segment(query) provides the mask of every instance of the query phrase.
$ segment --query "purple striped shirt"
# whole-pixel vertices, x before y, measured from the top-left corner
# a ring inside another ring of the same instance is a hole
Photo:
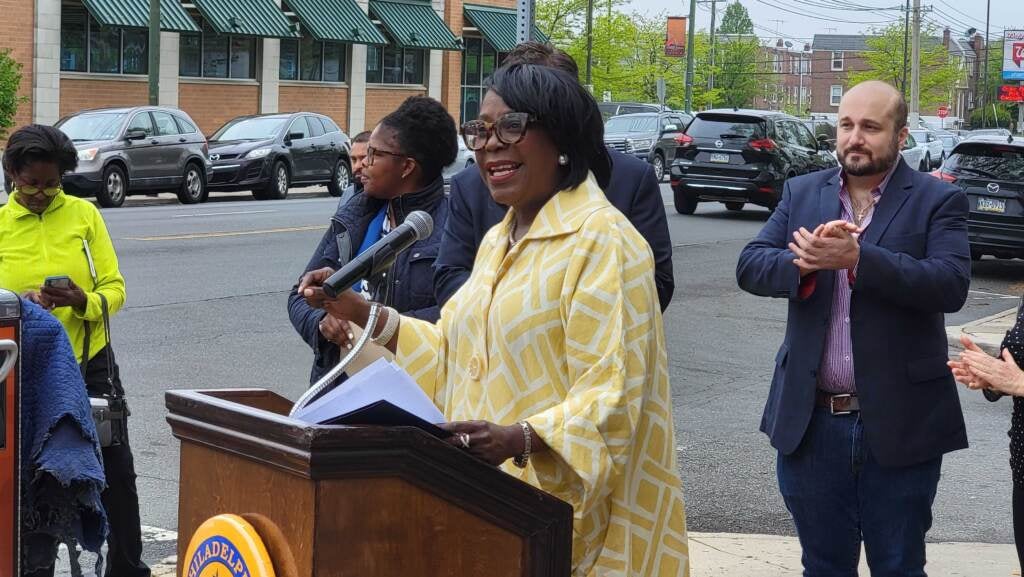
[[[835,278],[831,313],[818,378],[818,388],[829,393],[856,393],[852,342],[849,316],[852,291],[848,269],[833,271]],[[897,161],[876,188],[871,191],[873,203],[861,223],[861,228],[866,229],[872,221],[874,210],[899,163]],[[852,201],[847,187],[845,174],[841,170],[839,198],[841,206],[841,218],[848,222],[855,222]]]

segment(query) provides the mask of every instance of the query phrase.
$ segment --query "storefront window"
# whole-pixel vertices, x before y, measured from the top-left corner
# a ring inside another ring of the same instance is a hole
[[[148,70],[148,37],[146,29],[103,26],[89,15],[84,6],[71,3],[61,6],[61,52],[60,67],[62,71],[114,74],[146,74]]]
[[[220,34],[203,22],[202,34],[181,34],[179,46],[179,74],[184,77],[251,79],[256,77],[257,59],[257,38],[250,36]],[[282,67],[286,66],[282,58]]]
[[[405,49],[392,45],[385,46],[367,46],[367,56],[366,83],[423,85],[424,81],[425,60],[427,51],[420,49]]]
[[[466,49],[463,59],[463,83],[461,113],[463,122],[477,118],[484,90],[483,86],[494,71],[500,64],[505,54],[497,52],[484,38],[465,38]]]
[[[347,54],[346,44],[334,42],[320,42],[308,37],[300,39],[285,39],[281,41],[281,60],[279,72],[281,80],[297,80],[317,82],[344,82],[346,78],[345,73]]]

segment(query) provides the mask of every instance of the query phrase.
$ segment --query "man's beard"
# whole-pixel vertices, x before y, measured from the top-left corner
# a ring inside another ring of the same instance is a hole
[[[887,172],[897,160],[899,154],[898,137],[896,135],[887,151],[880,156],[862,148],[841,150],[839,154],[839,161],[844,171],[851,176],[866,176],[879,174]],[[856,152],[868,157],[865,161],[853,163],[848,160],[848,156]]]

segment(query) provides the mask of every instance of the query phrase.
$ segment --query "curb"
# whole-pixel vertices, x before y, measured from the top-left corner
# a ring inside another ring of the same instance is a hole
[[[990,331],[978,331],[977,329],[987,324],[996,322],[1008,317],[1014,317],[1018,312],[1017,306],[963,325],[946,326],[947,342],[949,348],[957,351],[964,350],[959,338],[963,334],[968,334],[982,350],[993,355],[999,355],[999,348],[1005,334],[1004,330]],[[1012,319],[1009,325],[1013,324]]]

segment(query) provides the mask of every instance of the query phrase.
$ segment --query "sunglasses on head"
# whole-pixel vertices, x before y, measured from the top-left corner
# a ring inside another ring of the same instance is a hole
[[[466,145],[470,150],[477,151],[484,148],[492,133],[497,137],[498,141],[506,145],[516,144],[524,138],[528,125],[537,119],[527,113],[519,112],[510,112],[500,117],[494,122],[488,122],[481,120],[475,120],[464,123],[461,128],[461,134]]]

